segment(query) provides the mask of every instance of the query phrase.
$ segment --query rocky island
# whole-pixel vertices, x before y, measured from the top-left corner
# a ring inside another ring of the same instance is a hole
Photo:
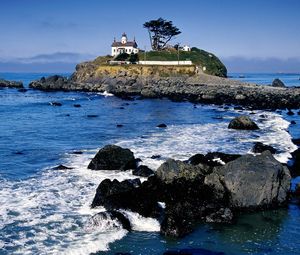
[[[194,103],[217,104],[233,104],[240,105],[256,109],[298,109],[300,106],[300,88],[289,88],[277,85],[276,81],[273,86],[262,86],[255,84],[246,83],[225,78],[227,74],[226,67],[222,64],[218,58],[211,54],[195,48],[191,54],[192,59],[199,58],[193,61],[193,65],[165,65],[161,66],[133,64],[123,65],[119,65],[107,64],[112,58],[108,56],[106,57],[99,57],[93,61],[81,63],[76,66],[76,70],[70,78],[58,76],[54,76],[31,82],[29,86],[34,89],[53,91],[59,90],[68,91],[77,91],[108,92],[120,97],[137,96],[145,98],[161,98],[165,97],[177,101],[189,101]],[[201,58],[203,55],[209,57]]]

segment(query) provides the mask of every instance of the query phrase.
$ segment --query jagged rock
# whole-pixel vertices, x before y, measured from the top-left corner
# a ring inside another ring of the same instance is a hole
[[[294,115],[294,112],[290,110],[288,110],[287,115],[291,116]]]
[[[151,159],[157,159],[161,158],[161,155],[153,155],[152,154]]]
[[[58,165],[60,166],[54,167],[53,166],[52,170],[63,170],[72,169],[74,168],[67,167],[63,165]]]
[[[132,153],[129,149],[125,149],[115,145],[107,145],[98,151],[98,152],[92,160],[88,166],[89,169],[96,170],[123,170],[134,169],[136,168],[136,164],[133,152]]]
[[[237,117],[230,121],[228,128],[231,129],[248,130],[255,130],[259,129],[259,128],[256,123],[251,120],[248,116],[243,115],[238,117]]]
[[[144,165],[141,165],[137,167],[138,168],[133,171],[133,175],[144,177],[149,177],[149,176],[154,174],[154,171],[152,170],[148,167]]]
[[[279,79],[277,78],[273,80],[272,85],[274,87],[282,87],[282,88],[286,87],[285,84]]]
[[[269,151],[265,151],[260,155],[256,156],[250,155],[245,155],[220,167],[215,168],[212,174],[206,176],[205,181],[206,184],[211,185],[221,192],[227,190],[230,195],[230,207],[239,208],[260,208],[277,206],[285,203],[287,199],[290,186],[291,177],[288,169],[275,159]]]
[[[194,166],[192,165],[181,161],[172,159],[169,159],[165,162],[157,169],[156,174],[159,179],[166,183],[171,183],[176,179],[183,178],[187,180],[191,179],[195,179],[198,176],[203,176],[206,171],[207,171],[205,167],[203,166],[198,166],[200,165]]]
[[[14,81],[10,81],[2,79],[0,79],[0,86],[1,88],[5,87],[10,88],[20,88],[20,89],[24,88],[24,87],[22,82]]]
[[[274,154],[278,151],[276,149],[269,145],[266,145],[260,142],[256,142],[252,149],[252,152],[255,153],[261,153],[268,150],[269,151],[273,154]]]
[[[97,206],[104,206],[107,210],[116,209],[127,209],[138,213],[146,217],[153,217],[158,216],[158,212],[161,210],[157,202],[157,197],[155,192],[149,194],[149,190],[146,185],[150,185],[150,182],[143,186],[138,178],[133,180],[127,180],[120,182],[116,180],[110,181],[112,180],[107,179],[101,182],[96,191],[96,194],[94,198],[91,206],[93,208]]]

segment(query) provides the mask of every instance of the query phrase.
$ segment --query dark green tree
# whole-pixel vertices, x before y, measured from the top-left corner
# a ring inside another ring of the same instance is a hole
[[[129,62],[134,63],[138,62],[139,60],[138,54],[131,53],[129,58]]]
[[[180,34],[181,32],[178,28],[173,25],[172,21],[168,21],[162,18],[158,18],[157,20],[151,20],[143,24],[143,27],[147,29],[148,30],[151,46],[153,50],[161,50],[165,48],[168,42],[174,38],[175,36]]]

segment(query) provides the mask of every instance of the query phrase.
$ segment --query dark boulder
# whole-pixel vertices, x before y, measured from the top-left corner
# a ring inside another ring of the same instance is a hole
[[[149,176],[154,174],[154,171],[152,170],[148,167],[144,165],[141,165],[136,168],[138,169],[133,170],[133,175],[144,177],[149,177]]]
[[[292,166],[290,168],[291,172],[291,174],[294,178],[296,176],[300,176],[300,150],[298,147],[298,149],[291,153],[292,157]]]
[[[293,125],[297,124],[296,123],[296,121],[292,120],[290,123]]]
[[[132,153],[129,149],[125,149],[115,145],[107,145],[98,151],[98,152],[92,160],[88,166],[89,169],[96,170],[122,170],[135,169],[136,167],[136,163],[133,152]]]
[[[39,80],[33,81],[29,84],[29,87],[34,89],[38,89],[52,91],[59,90],[63,90],[67,89],[70,85],[72,85],[68,79],[68,78],[61,76],[57,75],[53,75],[53,76],[46,77],[48,78],[43,77]]]
[[[167,125],[163,123],[156,126],[159,128],[166,128],[167,126]]]
[[[283,204],[287,201],[291,177],[288,169],[275,159],[269,151],[266,151],[261,154],[256,156],[248,154],[228,163],[221,167],[216,167],[213,172],[213,173],[205,177],[205,183],[214,187],[215,191],[220,190],[220,192],[228,191],[230,195],[230,201],[229,206],[235,208],[271,208]]]
[[[287,115],[292,116],[294,115],[294,112],[292,110],[288,110]]]
[[[110,181],[112,180],[107,179],[101,182],[96,191],[96,194],[93,200],[92,204],[92,208],[99,206],[104,206],[107,210],[118,209],[125,209],[133,211],[138,213],[146,217],[157,217],[161,210],[157,202],[158,202],[157,197],[155,192],[155,188],[152,190],[148,188],[154,184],[150,181],[142,184],[138,178],[133,180],[127,180],[120,182],[116,180]]]
[[[278,151],[276,149],[269,145],[266,145],[260,142],[256,142],[253,147],[252,150],[253,153],[261,153],[268,150],[269,151],[273,154],[274,154]]]
[[[287,87],[285,85],[280,79],[276,78],[277,79],[274,79],[272,83],[272,87],[283,87],[281,88]]]
[[[230,121],[228,128],[231,129],[248,130],[255,130],[259,129],[259,128],[256,123],[251,120],[248,116],[243,115],[238,117],[237,117]]]
[[[79,104],[74,104],[73,106],[76,108],[80,108],[82,106]]]

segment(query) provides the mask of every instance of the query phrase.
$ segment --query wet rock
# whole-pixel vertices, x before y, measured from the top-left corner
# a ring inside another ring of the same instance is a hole
[[[128,230],[126,231],[131,231],[132,229],[131,224],[128,218],[126,217],[120,212],[113,210],[108,210],[110,211],[100,212],[95,215],[89,220],[89,224],[92,225],[93,228],[97,228],[97,226],[101,227],[107,219],[108,220],[113,221],[117,221],[122,227],[122,228]],[[109,227],[116,228],[119,226],[114,223],[109,223],[113,225],[111,226]],[[105,230],[105,225],[104,228]]]
[[[251,120],[248,116],[243,115],[238,117],[237,117],[230,121],[228,128],[231,129],[248,130],[255,130],[259,129],[259,128],[256,123]]]
[[[166,128],[167,126],[167,125],[163,123],[156,126],[159,128]]]
[[[134,169],[136,168],[136,164],[133,152],[132,153],[129,149],[125,149],[115,145],[107,145],[98,151],[98,152],[92,160],[88,166],[89,169],[96,170],[121,170]],[[127,168],[130,167],[133,166],[133,168]]]
[[[248,154],[228,163],[221,167],[216,167],[213,172],[213,173],[205,177],[205,183],[213,186],[217,190],[223,191],[228,191],[230,195],[230,207],[237,208],[271,208],[283,204],[287,201],[291,177],[288,169],[276,160],[269,151],[265,151],[261,155],[255,156]]]
[[[161,158],[161,155],[153,155],[152,154],[151,159],[157,159]]]
[[[58,102],[50,102],[49,104],[52,106],[62,106],[62,103]]]
[[[73,106],[76,108],[80,108],[82,106],[79,104],[74,104]]]
[[[276,149],[269,145],[266,145],[260,142],[256,142],[252,149],[252,152],[255,153],[261,153],[268,150],[269,151],[273,154],[274,154],[278,151]]]
[[[149,177],[149,176],[154,174],[154,171],[152,170],[148,167],[144,165],[141,165],[137,167],[138,168],[133,171],[133,175],[144,177]]]
[[[297,122],[292,120],[290,123],[292,124],[290,125],[295,125],[296,123]]]
[[[23,88],[23,84],[22,82],[14,81],[10,81],[2,79],[0,79],[0,88],[5,88],[3,87],[10,88],[18,88],[22,89]]]
[[[92,208],[99,206],[104,206],[107,210],[118,209],[125,209],[133,211],[138,213],[146,217],[157,216],[159,211],[161,210],[157,202],[157,198],[155,192],[149,193],[149,189],[141,186],[143,185],[138,178],[133,180],[127,180],[120,182],[116,180],[110,181],[112,180],[107,179],[101,182],[96,191],[96,194],[93,200],[92,204]],[[148,183],[144,184],[144,186],[152,184]]]
[[[280,87],[285,88],[286,86],[285,85],[280,79],[276,78],[277,79],[274,79],[272,83],[272,87]]]
[[[294,112],[290,110],[288,110],[287,115],[291,116],[294,115]]]
[[[296,176],[300,176],[300,150],[298,147],[298,149],[291,153],[292,157],[292,166],[290,167],[292,176],[294,177]]]
[[[197,165],[197,166],[192,165],[181,161],[172,159],[169,159],[161,165],[157,170],[156,173],[157,177],[165,183],[171,183],[176,179],[182,178],[187,180],[190,179],[194,179],[198,176],[202,176],[207,172],[207,168],[204,166]]]
[[[124,126],[122,124],[118,124],[117,123],[116,127],[120,128]]]
[[[52,170],[65,170],[72,169],[74,168],[67,167],[63,165],[59,165],[57,166],[52,168]]]
[[[233,219],[233,215],[232,211],[228,208],[222,208],[216,212],[214,212],[206,217],[206,222],[211,223],[232,223]]]

